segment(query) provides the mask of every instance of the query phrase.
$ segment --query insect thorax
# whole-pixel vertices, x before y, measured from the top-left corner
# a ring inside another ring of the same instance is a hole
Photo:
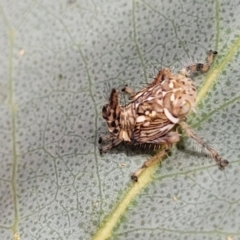
[[[110,96],[109,101],[103,108],[102,113],[103,117],[107,122],[109,131],[114,137],[126,142],[131,142],[135,144],[148,143],[153,143],[158,144],[166,142],[174,143],[180,140],[177,134],[171,132],[175,125],[185,118],[194,107],[196,99],[196,89],[192,80],[184,75],[171,73],[170,69],[164,69],[159,72],[157,76],[148,86],[131,96],[130,101],[127,105],[122,106],[118,104],[118,95],[117,90],[113,89]]]

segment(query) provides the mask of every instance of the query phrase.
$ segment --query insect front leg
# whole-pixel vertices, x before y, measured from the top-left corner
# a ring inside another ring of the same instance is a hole
[[[185,130],[185,131],[189,137],[190,137],[196,141],[206,149],[209,151],[210,155],[216,162],[219,167],[219,169],[223,170],[228,164],[229,163],[228,161],[223,159],[215,150],[207,145],[203,140],[196,136],[192,129],[190,127],[186,122],[182,122],[178,124]]]
[[[101,155],[102,154],[106,152],[112,148],[118,145],[123,141],[119,139],[113,136],[113,135],[108,134],[104,136],[99,138],[98,143],[102,145],[99,147],[99,151]],[[103,145],[102,146],[103,142],[107,142],[107,144]]]
[[[127,85],[126,84],[124,88],[122,88],[122,92],[124,92],[128,94],[129,95],[129,99],[132,99],[130,98],[135,96],[135,92]]]

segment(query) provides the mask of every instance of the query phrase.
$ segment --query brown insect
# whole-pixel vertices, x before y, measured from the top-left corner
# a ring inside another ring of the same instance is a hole
[[[108,102],[102,107],[102,116],[106,121],[108,126],[109,134],[99,138],[100,150],[101,154],[116,146],[122,142],[138,146],[147,145],[154,147],[161,147],[162,150],[154,157],[144,162],[143,166],[136,171],[131,177],[134,181],[138,181],[139,174],[156,160],[164,156],[171,148],[173,144],[178,142],[180,138],[177,127],[179,126],[185,131],[188,136],[192,138],[209,151],[211,157],[215,159],[220,169],[224,169],[229,161],[223,159],[215,150],[210,147],[199,138],[195,134],[185,121],[188,114],[194,109],[196,101],[196,89],[193,81],[189,76],[191,73],[199,71],[204,72],[208,71],[217,52],[210,50],[207,57],[206,63],[197,63],[186,67],[181,70],[179,74],[172,73],[168,68],[162,69],[148,86],[135,93],[127,86],[122,90],[130,95],[130,101],[127,105],[123,106],[119,104],[119,97],[116,89],[112,89]]]

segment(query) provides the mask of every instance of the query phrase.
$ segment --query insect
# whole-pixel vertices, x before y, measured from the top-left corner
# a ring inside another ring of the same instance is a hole
[[[102,108],[102,117],[106,120],[109,132],[110,133],[99,138],[100,150],[101,154],[118,145],[123,142],[137,146],[147,145],[155,147],[159,147],[162,150],[154,157],[145,161],[143,165],[131,177],[133,181],[138,181],[138,177],[142,171],[156,160],[162,157],[171,149],[172,145],[180,140],[180,136],[178,132],[179,125],[186,133],[190,137],[196,141],[207,150],[218,165],[220,169],[224,169],[228,162],[221,157],[214,149],[210,147],[201,139],[197,136],[186,122],[186,118],[191,111],[193,111],[196,103],[196,89],[193,81],[189,76],[194,72],[207,72],[218,52],[210,50],[205,63],[196,63],[183,68],[178,74],[172,73],[170,69],[165,68],[159,71],[157,75],[147,86],[136,93],[127,86],[121,90],[129,94],[129,103],[123,106],[119,104],[119,95],[116,89],[112,88],[108,101]]]

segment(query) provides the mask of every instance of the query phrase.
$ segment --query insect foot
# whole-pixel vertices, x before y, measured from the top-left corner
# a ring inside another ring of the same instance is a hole
[[[157,160],[165,156],[167,151],[170,150],[173,144],[179,142],[180,136],[178,132],[178,125],[186,132],[188,136],[196,141],[201,145],[209,152],[211,157],[216,161],[220,169],[224,169],[228,162],[221,157],[215,150],[210,147],[199,138],[198,138],[185,121],[190,112],[195,109],[196,101],[196,88],[193,80],[189,77],[192,73],[197,71],[204,72],[208,71],[217,53],[216,51],[209,50],[205,63],[196,63],[185,67],[178,73],[174,73],[169,69],[165,68],[159,71],[156,77],[145,87],[136,93],[127,86],[121,90],[130,96],[129,102],[125,105],[119,105],[119,95],[116,89],[112,89],[108,100],[102,109],[102,117],[106,121],[109,133],[99,138],[100,149],[100,153],[104,153],[123,142],[130,145],[142,147],[151,145],[153,149],[161,149],[154,157],[144,162],[143,166],[136,171],[131,177],[134,181],[138,182],[138,177],[143,170]]]

